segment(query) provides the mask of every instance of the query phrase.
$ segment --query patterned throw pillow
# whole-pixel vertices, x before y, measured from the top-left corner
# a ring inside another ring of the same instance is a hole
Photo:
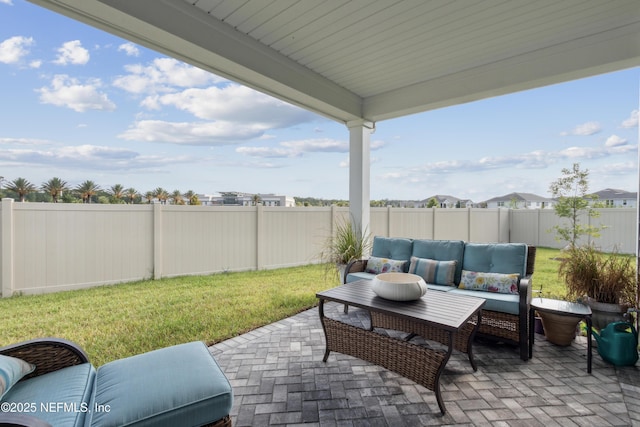
[[[424,278],[426,283],[431,284],[455,286],[455,272],[457,264],[457,261],[453,260],[449,261],[439,261],[430,259],[411,257],[411,263],[409,269],[409,273],[416,274]]]
[[[518,294],[518,290],[519,274],[516,273],[512,274],[477,272],[463,270],[459,289],[477,290],[500,293],[511,294]]]
[[[0,398],[2,398],[9,389],[23,377],[32,372],[35,368],[35,366],[20,359],[4,355],[0,355]]]
[[[386,258],[370,257],[367,262],[366,269],[366,273],[378,274],[392,272],[404,272],[404,267],[407,261],[399,260],[395,260]]]

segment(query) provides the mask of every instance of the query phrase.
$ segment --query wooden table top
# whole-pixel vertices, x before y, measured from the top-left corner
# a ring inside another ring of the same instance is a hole
[[[480,298],[449,294],[442,291],[428,290],[424,296],[414,301],[392,301],[377,296],[372,290],[370,280],[361,280],[317,293],[316,296],[320,299],[332,301],[408,319],[414,321],[433,325],[449,331],[458,331],[474,314],[480,310],[485,303],[484,299]]]

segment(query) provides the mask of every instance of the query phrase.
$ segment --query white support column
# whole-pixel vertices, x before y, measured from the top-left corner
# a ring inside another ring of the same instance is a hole
[[[375,128],[374,123],[366,121],[356,121],[347,123],[350,135],[349,198],[350,214],[354,226],[358,227],[360,232],[370,232],[370,136]]]

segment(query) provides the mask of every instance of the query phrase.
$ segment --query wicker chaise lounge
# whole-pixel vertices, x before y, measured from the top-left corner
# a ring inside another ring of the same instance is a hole
[[[13,382],[0,387],[4,393],[0,402],[0,426],[32,426],[37,427],[56,426],[191,426],[232,426],[229,415],[233,398],[230,384],[206,346],[201,342],[181,344],[110,362],[96,369],[90,363],[86,353],[77,345],[70,341],[53,338],[32,340],[0,348],[0,374],[6,379],[14,375]],[[25,375],[16,374],[16,362],[27,367]]]

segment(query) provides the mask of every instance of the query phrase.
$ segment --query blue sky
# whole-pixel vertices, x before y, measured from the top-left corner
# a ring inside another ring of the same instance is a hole
[[[88,179],[107,189],[116,183],[143,193],[161,186],[171,192],[176,190],[210,194],[222,191],[283,194],[293,196],[348,199],[348,129],[343,125],[290,105],[21,0],[0,0],[0,91],[3,103],[0,125],[0,175],[9,181],[22,176],[38,186],[52,177],[60,177],[73,187]],[[371,169],[371,199],[423,199],[439,193],[479,201],[513,192],[527,192],[549,197],[548,185],[575,162],[590,171],[590,189],[618,188],[629,191],[638,190],[638,118],[640,67],[377,123],[377,130],[372,136]]]

